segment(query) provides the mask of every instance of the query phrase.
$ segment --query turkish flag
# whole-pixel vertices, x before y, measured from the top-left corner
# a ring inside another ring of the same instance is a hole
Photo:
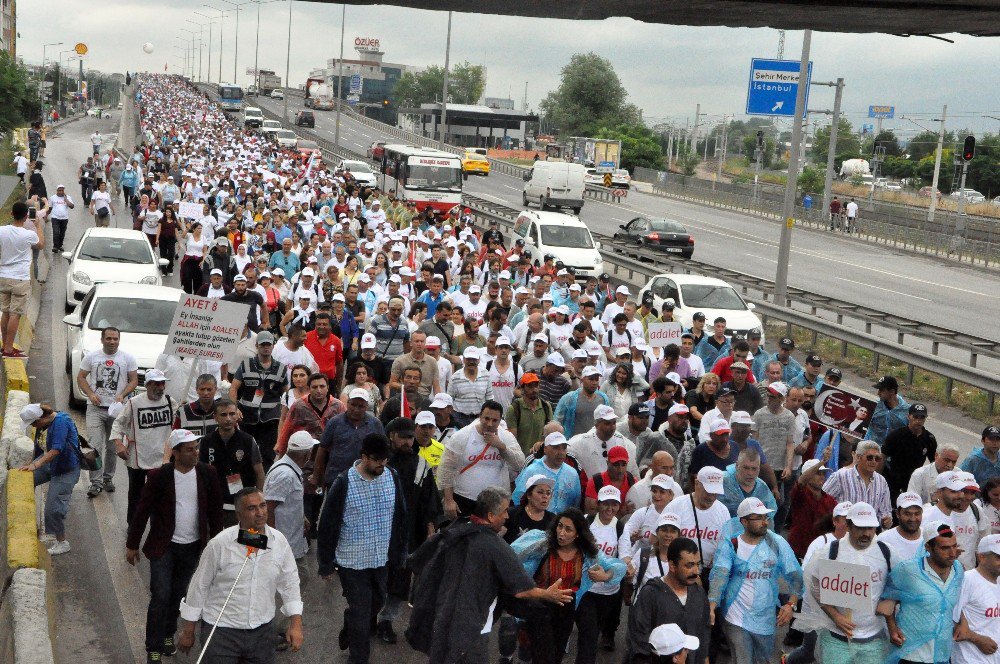
[[[410,408],[408,400],[406,396],[405,389],[401,390],[401,398],[400,417],[409,418],[410,416]]]

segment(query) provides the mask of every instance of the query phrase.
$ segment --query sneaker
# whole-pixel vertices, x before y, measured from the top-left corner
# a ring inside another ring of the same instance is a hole
[[[103,490],[103,486],[100,484],[92,484],[88,489],[86,494],[88,498],[92,498],[100,494]]]
[[[105,492],[111,493],[115,491],[115,487],[112,480],[109,478],[105,478],[103,484],[103,488]]]
[[[3,350],[2,355],[4,358],[17,359],[28,359],[28,355],[24,353],[18,349],[13,350],[8,352]]]
[[[380,621],[377,626],[377,634],[384,643],[392,645],[397,643],[398,639],[391,622],[387,621]]]
[[[39,536],[39,541],[48,546],[55,543],[57,541],[55,536],[47,533]]]
[[[176,654],[177,650],[173,637],[168,637],[164,639],[162,650],[162,655],[167,657],[171,657]]]
[[[158,663],[162,661],[161,657],[162,653],[155,651],[148,651],[147,654],[147,664],[154,663]]]
[[[69,552],[72,549],[67,539],[57,543],[48,549],[48,553],[51,555],[58,555]]]

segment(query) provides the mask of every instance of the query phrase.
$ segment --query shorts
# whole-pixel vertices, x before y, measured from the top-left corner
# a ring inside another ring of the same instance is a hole
[[[8,278],[0,277],[0,311],[7,313],[12,313],[21,315],[25,314],[27,301],[31,288],[30,280],[19,280]]]

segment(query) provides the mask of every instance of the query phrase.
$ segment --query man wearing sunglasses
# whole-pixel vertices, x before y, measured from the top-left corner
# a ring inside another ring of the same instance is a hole
[[[859,443],[855,452],[855,462],[853,466],[841,469],[831,475],[823,485],[823,491],[833,497],[838,503],[848,501],[855,504],[862,502],[872,505],[883,528],[892,528],[892,511],[889,488],[885,478],[877,470],[882,459],[881,447],[873,441],[864,440]]]

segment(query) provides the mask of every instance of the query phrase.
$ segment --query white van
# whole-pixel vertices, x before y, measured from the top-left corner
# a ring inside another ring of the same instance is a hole
[[[525,210],[519,214],[514,225],[514,238],[525,239],[525,252],[532,261],[543,262],[546,255],[550,254],[567,266],[575,269],[577,279],[585,279],[592,276],[596,277],[604,272],[603,259],[600,252],[601,244],[594,241],[588,227],[576,216],[559,212]]]
[[[244,127],[253,127],[260,128],[263,123],[264,117],[261,109],[256,107],[249,107],[249,106],[243,109],[243,121]]]
[[[465,147],[464,149],[467,154],[472,153],[484,156],[484,157],[488,156],[488,149],[484,147]]]
[[[533,164],[532,169],[524,175],[525,182],[522,196],[524,206],[535,202],[543,210],[550,206],[571,208],[578,215],[584,203],[584,194],[586,169],[584,165],[564,162],[538,161]]]

